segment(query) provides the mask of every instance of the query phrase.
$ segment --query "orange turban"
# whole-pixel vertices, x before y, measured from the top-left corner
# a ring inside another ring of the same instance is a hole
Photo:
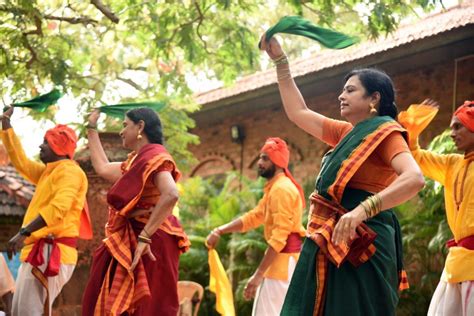
[[[456,110],[454,114],[469,131],[474,132],[474,101],[465,101],[463,105],[462,105]]]
[[[65,125],[59,124],[53,128],[48,130],[45,135],[45,139],[47,140],[48,144],[55,154],[59,156],[63,156],[67,155],[71,159],[73,158],[76,147],[77,137],[76,133],[69,127]]]
[[[289,159],[290,154],[289,150],[285,141],[277,137],[272,137],[267,139],[264,145],[261,150],[261,152],[267,154],[270,159],[275,165],[284,169],[284,173],[295,185],[298,189],[302,199],[303,204],[303,208],[305,208],[305,197],[304,192],[301,186],[293,177],[288,169]]]

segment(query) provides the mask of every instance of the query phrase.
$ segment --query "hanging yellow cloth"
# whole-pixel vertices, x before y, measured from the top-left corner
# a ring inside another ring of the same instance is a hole
[[[214,249],[209,249],[208,254],[208,261],[210,269],[210,283],[209,287],[210,291],[216,294],[216,309],[221,315],[228,316],[235,316],[235,311],[234,307],[232,287],[216,250]]]

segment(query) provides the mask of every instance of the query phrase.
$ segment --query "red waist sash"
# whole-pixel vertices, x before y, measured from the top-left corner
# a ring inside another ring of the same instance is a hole
[[[58,244],[59,243],[75,248],[76,248],[77,239],[76,237],[72,237],[50,238],[46,237],[36,241],[31,251],[25,261],[36,267],[40,266],[45,263],[43,252],[45,244],[49,244],[52,245],[52,248],[49,260],[46,269],[43,273],[46,277],[58,275],[60,266],[60,260],[61,256],[60,251]]]
[[[299,233],[294,232],[289,234],[286,243],[285,247],[281,250],[281,253],[297,253],[301,252],[302,241],[301,240]]]
[[[49,309],[50,301],[49,297],[48,278],[59,274],[61,254],[58,244],[59,243],[75,248],[76,248],[77,238],[75,237],[63,237],[59,238],[47,237],[36,241],[31,251],[25,261],[29,263],[33,266],[31,272],[46,290],[46,299],[44,303],[43,312],[44,315],[49,315]],[[45,263],[43,253],[45,244],[50,244],[52,247],[50,257],[44,272],[43,272],[38,268]]]
[[[465,248],[470,250],[474,250],[474,235],[472,235],[461,239],[457,242],[456,243],[455,239],[451,239],[446,242],[446,246],[449,248],[454,247],[456,246]]]

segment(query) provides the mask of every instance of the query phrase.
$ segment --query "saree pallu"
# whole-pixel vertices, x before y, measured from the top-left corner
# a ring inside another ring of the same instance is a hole
[[[178,270],[179,258],[181,251],[178,245],[179,239],[176,235],[172,235],[160,229],[153,234],[152,239],[151,250],[157,261],[152,261],[146,254],[142,258],[143,265],[150,293],[150,295],[142,299],[133,314],[142,316],[153,315],[173,316],[177,315],[179,307],[177,292]],[[113,277],[117,264],[104,244],[95,251],[90,273],[91,277],[86,288],[82,304],[82,315],[93,315],[103,282],[106,278],[106,275],[110,264],[113,263],[111,272]],[[144,224],[139,221],[131,220],[131,224],[136,237],[143,228]],[[132,315],[126,311],[123,315]],[[170,220],[174,221],[174,215]]]
[[[386,136],[395,131],[403,131],[397,123],[386,117],[378,117],[360,123],[353,128],[324,160],[316,184],[316,190],[321,199],[311,199],[315,214],[309,218],[308,233],[287,294],[281,315],[303,316],[314,315],[340,316],[345,315],[363,316],[394,315],[399,298],[398,291],[408,287],[402,261],[402,243],[399,223],[394,213],[390,210],[385,210],[358,227],[357,237],[351,245],[335,247],[331,242],[332,232],[342,213],[323,214],[326,207],[321,207],[325,200],[346,210],[352,210],[373,193],[346,187],[351,177]],[[322,222],[317,223],[317,217],[325,218]]]

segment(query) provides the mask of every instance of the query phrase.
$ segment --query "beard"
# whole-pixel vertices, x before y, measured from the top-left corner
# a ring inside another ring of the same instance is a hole
[[[264,178],[269,179],[273,177],[276,171],[276,169],[274,165],[272,165],[272,166],[266,169],[258,169],[258,175]]]

